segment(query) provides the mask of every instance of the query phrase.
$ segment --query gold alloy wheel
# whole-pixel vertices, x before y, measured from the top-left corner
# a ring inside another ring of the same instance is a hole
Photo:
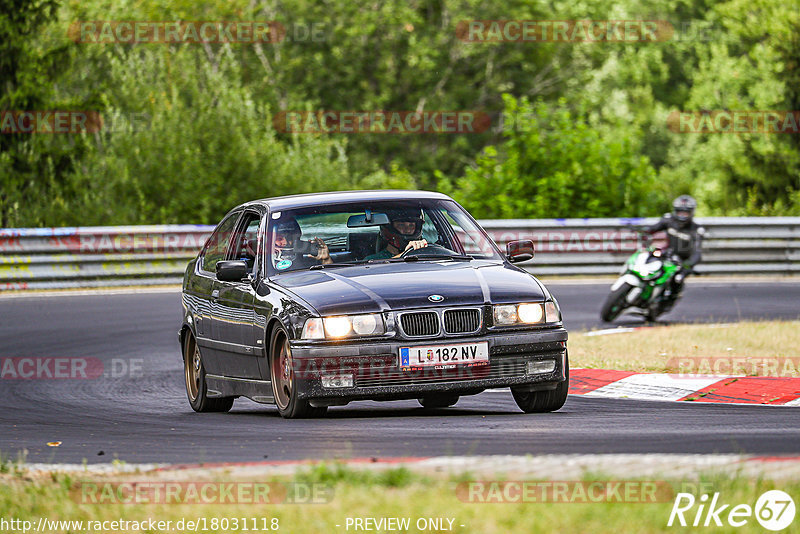
[[[287,409],[292,395],[293,379],[292,359],[291,352],[287,337],[282,333],[277,336],[273,352],[272,365],[273,390],[276,404],[282,410]]]
[[[187,392],[189,397],[192,402],[196,401],[200,389],[201,371],[201,359],[199,350],[193,336],[189,335],[189,339],[186,344],[186,348],[184,357],[185,365],[185,377]]]

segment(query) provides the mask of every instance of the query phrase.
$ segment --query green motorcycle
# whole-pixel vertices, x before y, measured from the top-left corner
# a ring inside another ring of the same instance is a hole
[[[653,246],[651,236],[640,230],[635,230],[638,235],[639,250],[633,253],[627,260],[620,276],[611,287],[611,292],[606,299],[601,310],[601,319],[606,322],[611,322],[623,311],[630,308],[643,315],[649,321],[653,321],[660,315],[670,310],[678,296],[669,293],[670,280],[681,268],[681,264],[667,257],[661,249]]]

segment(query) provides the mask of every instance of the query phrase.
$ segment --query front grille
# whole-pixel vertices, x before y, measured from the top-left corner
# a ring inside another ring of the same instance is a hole
[[[410,337],[433,336],[439,334],[439,322],[437,313],[433,312],[420,312],[416,313],[407,313],[401,314],[400,319],[402,328],[405,334]]]
[[[476,331],[480,325],[480,312],[476,309],[455,309],[444,311],[444,322],[445,332],[449,334],[471,333]]]

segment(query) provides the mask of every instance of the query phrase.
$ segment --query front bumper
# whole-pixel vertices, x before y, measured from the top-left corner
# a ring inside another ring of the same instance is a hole
[[[493,332],[479,336],[430,340],[366,340],[341,344],[293,342],[291,347],[296,380],[297,395],[301,398],[317,400],[321,404],[342,404],[356,399],[395,400],[420,397],[427,393],[473,394],[485,389],[515,386],[535,389],[552,389],[565,380],[567,331],[560,327],[531,331]],[[456,366],[449,369],[428,368],[417,371],[400,371],[398,363],[399,348],[408,346],[464,343],[487,342],[489,350],[489,364],[475,367]],[[353,376],[353,387],[323,387],[321,379],[323,375]],[[527,374],[527,362],[533,360],[554,360],[555,366],[552,372]]]

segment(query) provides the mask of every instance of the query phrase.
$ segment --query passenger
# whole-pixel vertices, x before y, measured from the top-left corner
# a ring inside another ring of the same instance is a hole
[[[298,269],[305,269],[318,264],[330,264],[334,262],[330,256],[328,247],[322,238],[316,237],[309,242],[305,242],[300,239],[302,232],[298,223],[294,218],[288,218],[283,221],[279,221],[274,224],[273,264],[277,270]]]

